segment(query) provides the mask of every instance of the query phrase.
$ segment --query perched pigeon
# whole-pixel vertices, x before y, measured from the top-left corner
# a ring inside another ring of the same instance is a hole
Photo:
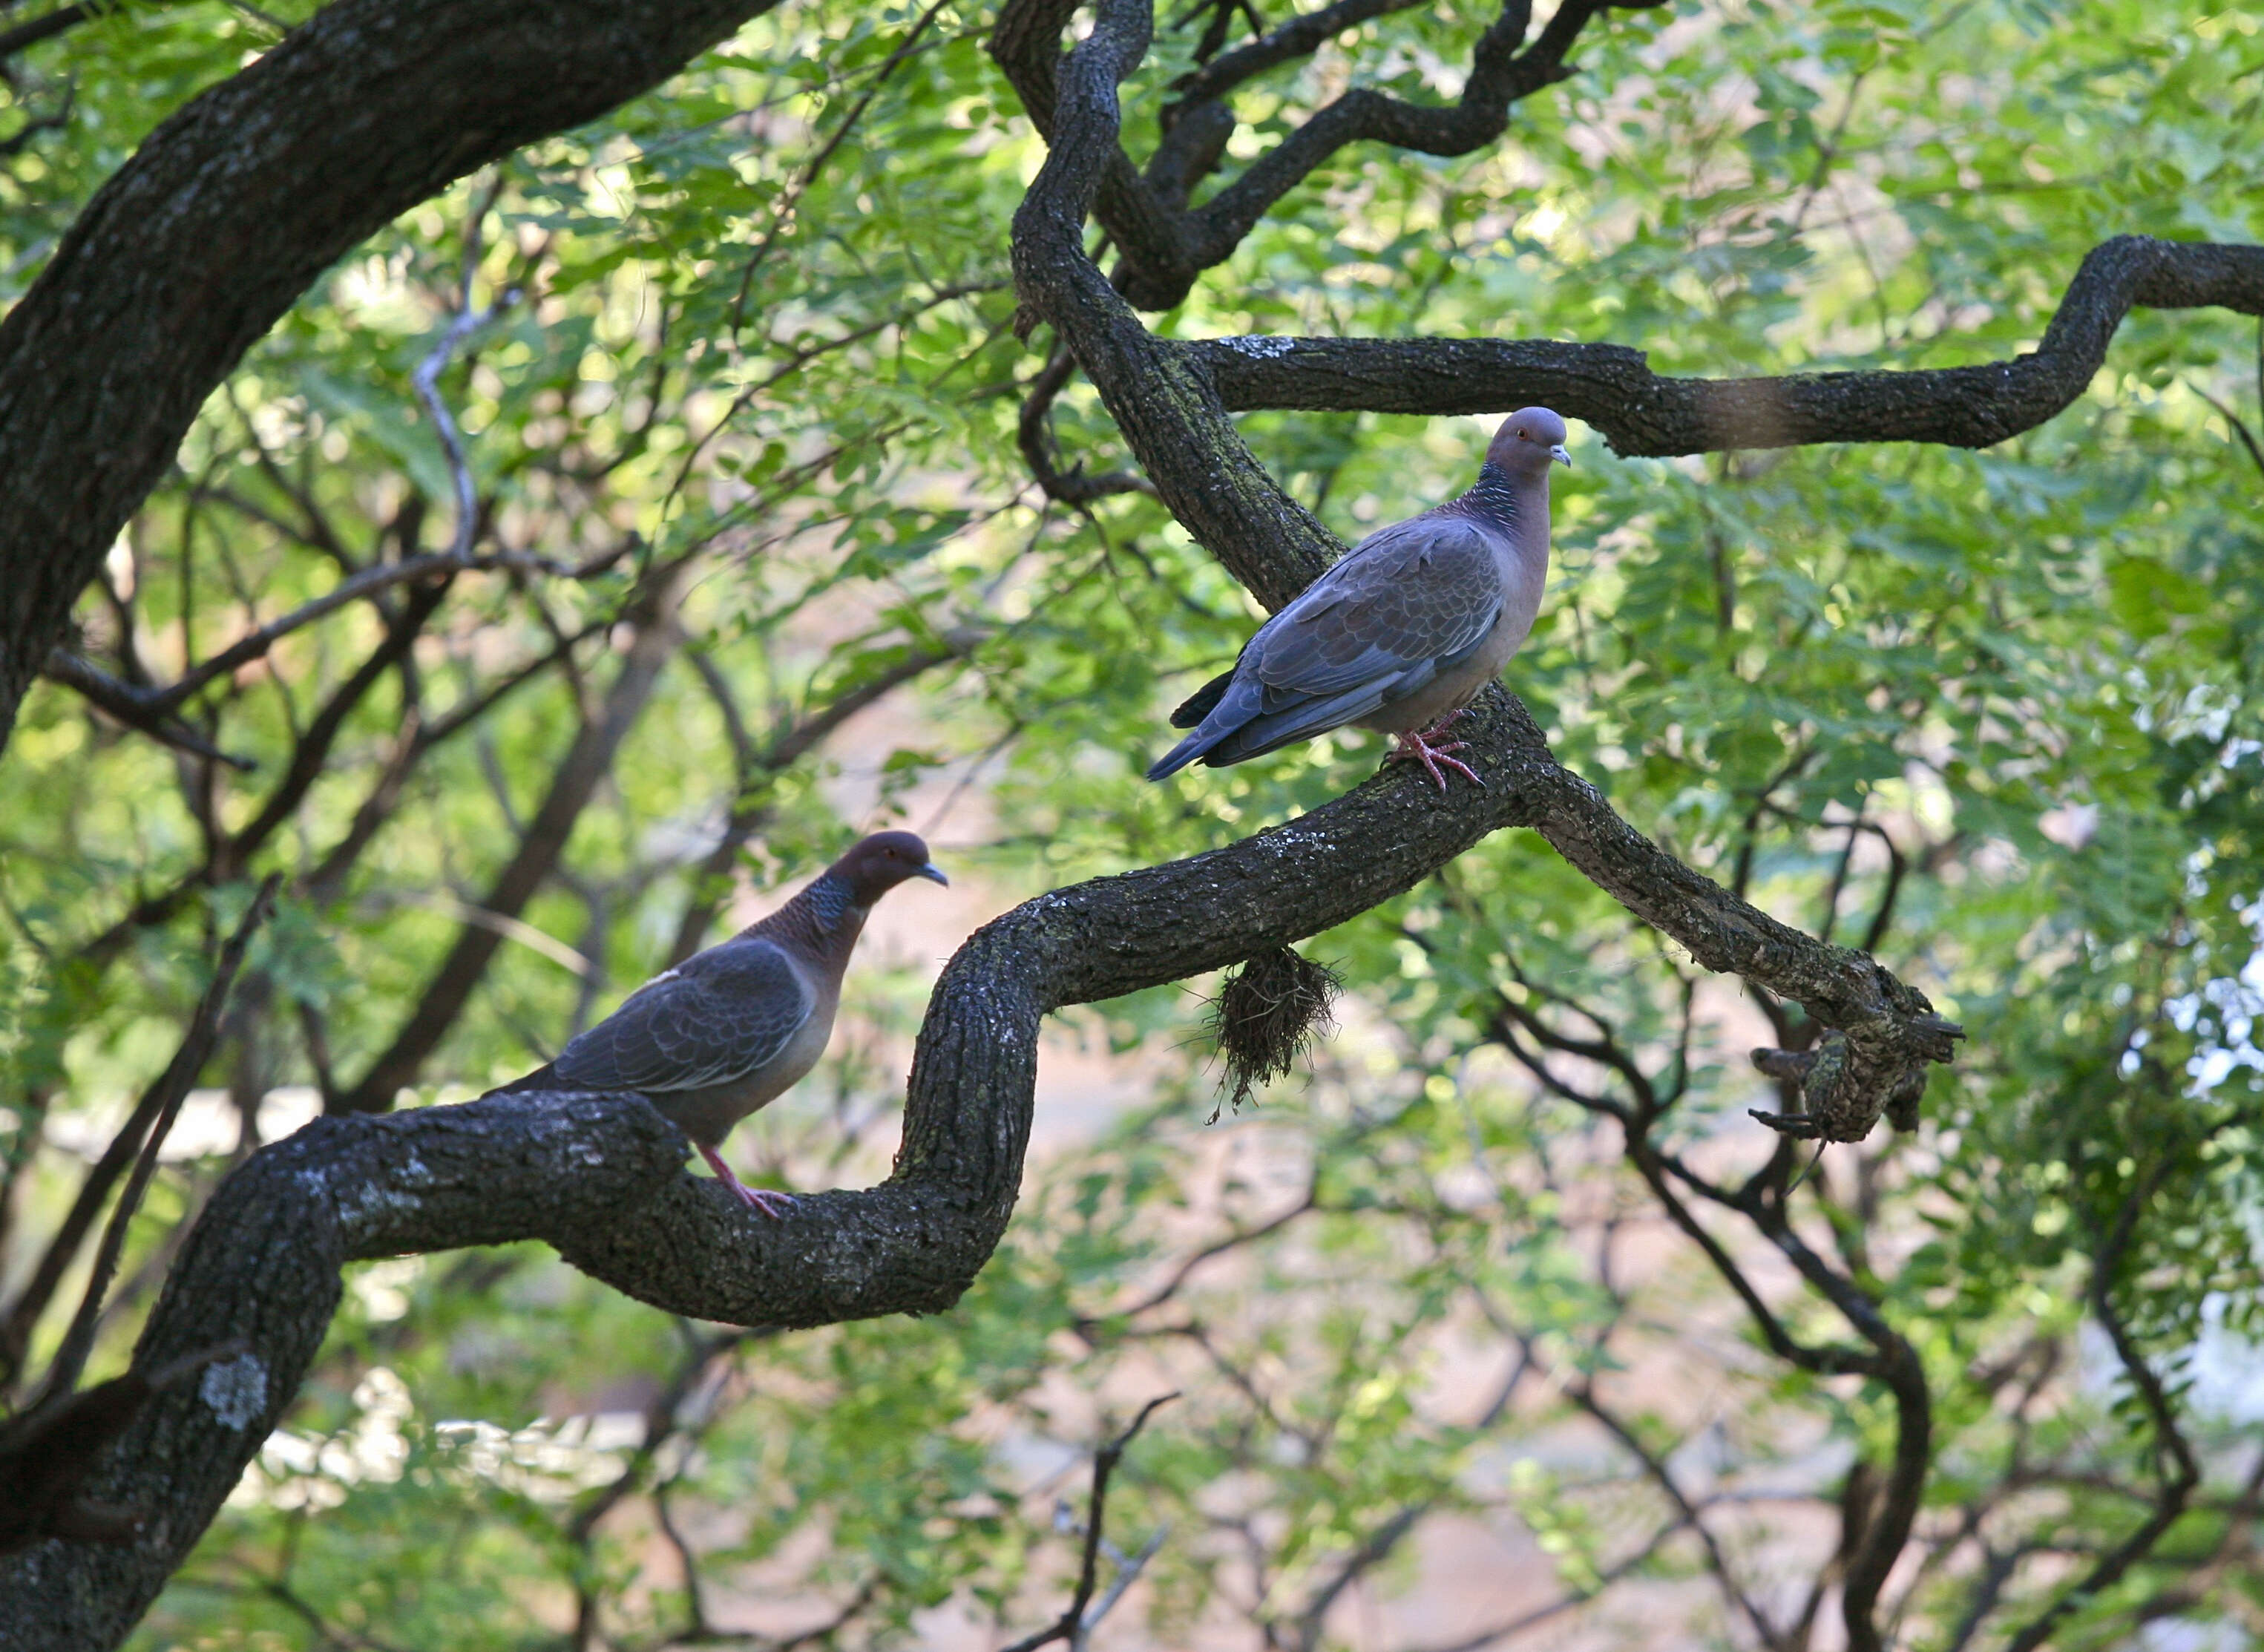
[[[865,837],[786,906],[736,935],[658,976],[632,994],[612,1015],[573,1038],[553,1062],[497,1093],[566,1089],[639,1092],[686,1133],[718,1178],[747,1204],[774,1217],[790,1197],[743,1186],[716,1150],[737,1122],[782,1094],[816,1066],[829,1040],[846,964],[871,907],[888,890],[913,877],[947,884],[919,836],[891,830]]]
[[[1368,535],[1257,631],[1230,671],[1203,687],[1172,716],[1172,725],[1194,731],[1146,772],[1157,781],[1194,761],[1225,767],[1349,724],[1390,732],[1397,742],[1387,761],[1419,761],[1444,791],[1443,765],[1478,781],[1477,773],[1451,754],[1467,743],[1436,740],[1523,642],[1535,622],[1544,589],[1549,548],[1549,475],[1552,461],[1570,464],[1564,421],[1547,408],[1527,407],[1511,416],[1495,433],[1476,485],[1456,499]]]

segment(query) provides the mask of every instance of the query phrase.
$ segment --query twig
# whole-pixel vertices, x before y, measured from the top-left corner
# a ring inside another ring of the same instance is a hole
[[[1066,344],[1057,341],[1051,358],[1032,382],[1018,418],[1018,439],[1020,450],[1035,482],[1049,499],[1081,507],[1102,498],[1123,492],[1139,492],[1156,498],[1155,486],[1137,472],[1114,471],[1087,477],[1081,462],[1064,470],[1056,463],[1050,414],[1053,403],[1076,370],[1076,362]]]
[[[175,682],[160,689],[137,690],[119,683],[142,717],[153,718],[169,713],[218,677],[266,654],[279,639],[350,603],[391,586],[460,572],[508,569],[573,578],[580,570],[526,553],[504,552],[477,557],[452,551],[432,553],[369,568],[340,581],[333,589],[261,627],[187,671]],[[57,650],[47,661],[47,674],[96,698],[98,685],[89,686],[68,662],[75,658]],[[238,767],[250,768],[249,761],[213,753]],[[112,710],[106,700],[97,701]]]
[[[1108,1587],[1080,1619],[1078,1633],[1071,1641],[1073,1652],[1082,1652],[1091,1634],[1140,1576],[1168,1537],[1172,1527],[1168,1522],[1159,1525],[1137,1553],[1127,1558],[1111,1546],[1111,1556],[1118,1561],[1119,1570]]]
[[[487,307],[475,310],[470,300],[481,251],[482,226],[502,186],[499,174],[468,219],[457,315],[411,375],[413,386],[432,418],[452,475],[457,513],[450,554],[458,560],[468,556],[477,530],[477,500],[475,483],[461,433],[438,388],[438,379],[465,340],[518,302],[522,289],[507,286]]]
[[[743,269],[731,309],[730,331],[735,337],[744,324],[745,308],[755,276],[771,254],[801,200],[893,74],[915,50],[920,40],[949,0],[934,0],[875,74],[869,85],[800,172],[773,209],[766,230]]]
[[[105,9],[92,0],[77,0],[76,4],[69,4],[0,33],[0,62],[42,41],[69,30]]]
[[[1005,1652],[1033,1652],[1056,1641],[1069,1641],[1073,1648],[1080,1645],[1086,1626],[1085,1611],[1096,1590],[1098,1561],[1102,1541],[1106,1496],[1110,1478],[1125,1451],[1154,1411],[1180,1395],[1177,1390],[1149,1401],[1122,1433],[1101,1449],[1095,1459],[1078,1584],[1069,1607],[1056,1622],[1006,1648]],[[1160,1531],[1136,1561],[1125,1563],[1129,1571],[1143,1566],[1163,1538]],[[1111,1605],[1120,1589],[1113,1590],[1108,1601]]]
[[[2112,1303],[2114,1278],[2133,1236],[2138,1217],[2169,1164],[2166,1157],[2135,1182],[2124,1201],[2114,1230],[2095,1257],[2090,1290],[2091,1305],[2153,1424],[2158,1449],[2170,1460],[2151,1511],[2140,1526],[2100,1560],[2080,1581],[2062,1594],[2006,1642],[2006,1652],[2032,1652],[2048,1641],[2064,1618],[2115,1583],[2131,1565],[2143,1559],[2184,1513],[2188,1497],[2201,1480],[2200,1469],[2177,1422],[2173,1400]]]
[[[249,773],[258,766],[255,759],[222,750],[175,717],[150,694],[108,674],[81,656],[59,648],[51,652],[41,671],[48,680],[71,688],[118,721],[168,746]]]
[[[6,140],[0,140],[0,159],[12,156],[25,149],[40,132],[62,129],[67,127],[75,110],[76,86],[73,84],[67,85],[62,101],[50,114],[31,118]],[[4,62],[6,53],[0,50],[0,62]]]

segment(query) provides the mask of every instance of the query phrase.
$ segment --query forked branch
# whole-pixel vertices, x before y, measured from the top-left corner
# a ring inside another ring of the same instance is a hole
[[[1201,272],[1226,260],[1272,207],[1343,148],[1369,141],[1442,157],[1469,154],[1500,137],[1515,102],[1571,75],[1565,57],[1589,20],[1607,9],[1646,9],[1662,0],[1564,0],[1528,47],[1531,0],[1509,0],[1476,44],[1461,97],[1450,105],[1418,105],[1363,86],[1351,89],[1320,109],[1200,207],[1186,205],[1194,186],[1218,161],[1235,123],[1224,97],[1254,76],[1310,55],[1336,34],[1408,4],[1408,0],[1344,0],[1284,24],[1252,43],[1213,59],[1175,87],[1179,96],[1165,113],[1165,135],[1145,173],[1136,166],[1113,131],[1095,154],[1103,170],[1092,206],[1124,259],[1116,279],[1128,298],[1141,309],[1167,309],[1181,302]],[[1053,142],[1063,127],[1057,106],[1061,36],[1075,0],[1016,0],[1003,10],[990,47],[1037,127]]]

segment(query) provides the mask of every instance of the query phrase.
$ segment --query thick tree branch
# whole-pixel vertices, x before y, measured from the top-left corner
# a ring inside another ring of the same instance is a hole
[[[686,0],[663,8],[611,0],[566,0],[533,11],[506,0],[468,0],[439,8],[390,0],[336,0],[249,68],[188,104],[152,135],[80,215],[31,290],[0,326],[0,736],[11,729],[23,691],[64,637],[70,604],[171,458],[196,411],[243,353],[339,255],[452,180],[533,139],[584,122],[657,84],[775,0]]]
[[[636,1097],[508,1096],[448,1109],[329,1118],[258,1154],[221,1188],[189,1241],[146,1331],[136,1364],[151,1371],[232,1335],[248,1351],[150,1407],[121,1439],[90,1490],[125,1504],[162,1493],[168,1517],[128,1548],[50,1540],[0,1563],[0,1643],[37,1648],[115,1644],[177,1565],[291,1400],[337,1300],[341,1264],[359,1258],[541,1237],[591,1275],[668,1311],[745,1326],[798,1327],[950,1306],[989,1258],[1013,1211],[1028,1139],[1039,1032],[1045,1014],[1208,972],[1327,929],[1404,891],[1495,830],[1534,826],[1586,875],[1712,969],[1736,971],[1842,1034],[1840,1053],[1811,1067],[1805,1099],[1820,1134],[1852,1139],[1949,1052],[1951,1034],[1918,994],[1871,959],[1783,927],[1650,844],[1555,759],[1522,705],[1496,688],[1476,707],[1467,731],[1488,784],[1442,801],[1417,778],[1382,777],[1290,823],[1202,856],[1058,891],[1026,904],[970,938],[938,983],[918,1045],[895,1174],[879,1188],[811,1194],[780,1220],[751,1219],[723,1189],[682,1174],[683,1139]],[[1261,600],[1278,606],[1342,550],[1273,480],[1236,435],[1210,348],[1157,340],[1084,251],[1084,218],[1121,153],[1114,86],[1144,54],[1151,19],[1144,0],[1100,0],[1092,33],[1060,62],[1061,5],[1016,0],[1000,23],[1043,35],[1053,152],[1016,218],[1013,266],[1027,315],[1051,324],[1098,389],[1167,506]],[[0,435],[18,418],[11,362],[0,354]],[[339,0],[322,22],[372,0]]]
[[[1233,338],[1184,345],[1227,408],[1376,411],[1434,415],[1496,413],[1540,403],[1592,425],[1622,455],[1659,456],[1840,441],[1920,441],[1985,448],[2044,423],[2088,389],[2117,327],[2134,305],[2164,309],[2214,306],[2264,317],[2264,247],[2172,242],[2130,235],[2102,243],[2085,258],[2036,351],[2003,361],[1944,369],[1853,372],[1720,381],[1665,377],[1651,372],[1643,352],[1622,346],[1533,340]]]

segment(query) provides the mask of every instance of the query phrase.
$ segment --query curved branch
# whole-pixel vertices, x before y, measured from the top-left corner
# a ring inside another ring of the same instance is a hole
[[[682,1139],[637,1097],[512,1096],[397,1115],[327,1118],[257,1155],[223,1185],[189,1241],[137,1352],[137,1366],[152,1368],[221,1337],[241,1335],[250,1352],[151,1408],[88,1487],[102,1501],[133,1506],[163,1491],[171,1518],[130,1551],[54,1539],[0,1567],[0,1644],[40,1648],[113,1644],[199,1534],[295,1390],[338,1298],[338,1266],[357,1258],[541,1238],[595,1278],[673,1313],[742,1325],[800,1327],[949,1306],[988,1259],[1012,1213],[1030,1130],[1039,1030],[1044,1014],[1201,973],[1334,927],[1402,892],[1497,828],[1520,823],[1579,826],[1581,785],[1553,765],[1521,708],[1497,693],[1476,714],[1482,748],[1506,757],[1490,791],[1444,808],[1418,779],[1380,778],[1295,821],[1207,855],[1041,896],[979,931],[954,958],[932,997],[909,1084],[904,1134],[894,1175],[878,1189],[808,1195],[785,1219],[756,1223],[722,1189],[681,1175]],[[1866,990],[1862,970],[1819,990],[1819,1019],[1840,993]],[[1742,903],[1715,889],[1722,931]],[[1538,749],[1543,761],[1519,768],[1516,753]]]
[[[0,737],[11,727],[23,691],[65,636],[69,610],[127,520],[157,480],[203,402],[241,356],[340,255],[446,184],[535,138],[584,122],[657,84],[774,0],[689,0],[658,7],[614,0],[564,0],[536,10],[503,0],[428,6],[395,0],[335,0],[249,68],[192,100],[156,130],[79,215],[32,289],[0,324],[0,444],[10,482],[0,496]]]
[[[2069,406],[2092,382],[2115,332],[2133,306],[2169,309],[2214,306],[2264,317],[2264,247],[2168,241],[2129,235],[2104,242],[2086,256],[2036,351],[2003,361],[1943,369],[1864,371],[1733,380],[1670,378],[1651,373],[1644,352],[1622,346],[1533,340],[1233,338],[1184,345],[1229,410],[1358,411],[1438,415],[1505,412],[1538,402],[1591,424],[1624,456],[1663,456],[1840,441],[1920,441],[1985,448],[2040,425]]]
[[[579,1099],[541,1109],[482,1103],[386,1118],[319,1122],[257,1154],[221,1185],[185,1247],[136,1351],[135,1371],[161,1372],[217,1343],[236,1341],[243,1351],[149,1401],[83,1488],[90,1502],[150,1513],[141,1536],[125,1544],[49,1539],[0,1561],[0,1643],[26,1652],[85,1652],[120,1642],[203,1531],[291,1402],[341,1295],[340,1266],[348,1260],[455,1245],[552,1236],[633,1205],[679,1171],[683,1139],[639,1098]]]

